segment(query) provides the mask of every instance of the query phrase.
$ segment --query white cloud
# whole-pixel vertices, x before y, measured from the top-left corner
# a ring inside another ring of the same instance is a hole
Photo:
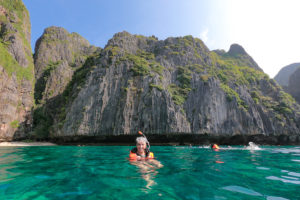
[[[208,41],[208,28],[206,28],[201,32],[200,37],[200,39],[205,43],[209,42]]]

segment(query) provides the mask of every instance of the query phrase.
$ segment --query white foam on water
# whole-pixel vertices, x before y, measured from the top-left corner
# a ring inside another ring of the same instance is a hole
[[[298,154],[300,157],[300,149],[292,148],[276,148],[278,149],[274,149],[273,152],[278,153],[282,153],[286,154],[293,153]]]
[[[197,148],[209,149],[211,147],[209,146],[200,146]]]
[[[246,194],[252,196],[261,196],[263,195],[255,191],[244,187],[232,185],[233,186],[227,186],[220,189],[222,189],[227,190],[232,192],[236,192]]]
[[[290,200],[282,197],[268,196],[267,195],[267,200]]]
[[[300,162],[300,160],[293,159],[290,161],[299,162]]]
[[[290,171],[285,170],[281,170],[282,173],[288,173]]]
[[[264,170],[270,170],[270,168],[264,167],[256,167],[257,169]]]
[[[288,175],[296,177],[300,177],[300,173],[293,172],[289,172]]]
[[[298,178],[287,176],[282,176],[280,177],[285,178],[295,180],[300,180]]]
[[[300,185],[300,181],[292,180],[281,178],[274,176],[270,176],[265,178],[271,180],[276,180],[281,181],[285,183],[290,183]]]
[[[245,148],[248,150],[261,150],[261,148],[259,146],[252,142],[249,142],[249,145]]]

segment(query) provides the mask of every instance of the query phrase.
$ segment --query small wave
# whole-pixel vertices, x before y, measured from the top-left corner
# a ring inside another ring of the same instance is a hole
[[[276,153],[282,153],[286,154],[295,153],[292,155],[296,155],[300,156],[300,151],[299,149],[291,148],[276,148],[278,149],[274,149],[273,152]]]
[[[287,183],[291,183],[295,184],[300,185],[300,181],[292,180],[281,178],[274,176],[268,176],[270,177],[266,177],[266,179],[273,180],[277,180]]]
[[[289,172],[288,175],[296,177],[300,177],[300,173],[293,172]]]
[[[267,200],[290,200],[288,199],[280,197],[270,196],[269,196],[268,195]]]
[[[300,160],[293,159],[290,161],[299,162],[300,162]]]
[[[261,150],[261,148],[259,146],[252,142],[249,142],[249,145],[245,148],[248,150]]]
[[[227,187],[223,187],[222,189],[230,191],[235,192],[241,193],[253,196],[261,196],[263,195],[255,191],[244,187],[238,186],[225,186]]]
[[[287,176],[280,176],[283,178],[295,180],[300,180],[298,178]]]
[[[256,167],[257,169],[264,170],[270,170],[270,168],[264,167]]]

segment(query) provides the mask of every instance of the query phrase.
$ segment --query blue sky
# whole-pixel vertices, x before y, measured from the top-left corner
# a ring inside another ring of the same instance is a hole
[[[149,1],[143,0],[111,0],[109,1],[99,0],[23,0],[30,13],[32,26],[32,46],[36,40],[42,33],[45,28],[53,25],[63,27],[72,32],[77,32],[88,40],[94,45],[103,47],[112,36],[116,33],[125,30],[131,33],[138,34],[142,34],[147,36],[154,35],[161,39],[172,36],[177,36],[192,35],[196,37],[200,37],[202,32],[206,30],[209,26],[217,28],[219,26],[213,26],[211,12],[213,8],[211,1],[191,0],[186,1],[178,0],[153,0]]]
[[[92,44],[96,46],[104,47],[108,40],[116,33],[125,30],[134,34],[141,34],[147,36],[155,35],[160,39],[177,36],[192,35],[203,40],[210,49],[223,49],[228,50],[231,43],[237,43],[243,46],[245,49],[263,69],[267,73],[272,77],[284,66],[296,62],[300,62],[300,56],[298,50],[300,46],[300,29],[298,25],[298,19],[300,19],[300,13],[297,9],[300,5],[299,1],[295,0],[279,0],[275,1],[269,0],[189,0],[87,0],[22,0],[30,12],[32,31],[32,48],[34,49],[35,42],[42,34],[44,29],[50,26],[58,26],[63,27],[70,32],[77,32],[85,38]]]

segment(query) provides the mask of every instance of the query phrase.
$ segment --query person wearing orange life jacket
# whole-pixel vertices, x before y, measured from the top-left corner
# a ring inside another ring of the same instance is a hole
[[[217,150],[221,148],[216,144],[211,144],[211,149]]]
[[[150,146],[148,141],[147,138],[142,136],[143,137],[137,137],[136,140],[136,147],[131,150],[129,155],[129,159],[132,160],[139,160],[152,159],[154,158],[154,154],[151,152],[147,146],[147,143]]]

